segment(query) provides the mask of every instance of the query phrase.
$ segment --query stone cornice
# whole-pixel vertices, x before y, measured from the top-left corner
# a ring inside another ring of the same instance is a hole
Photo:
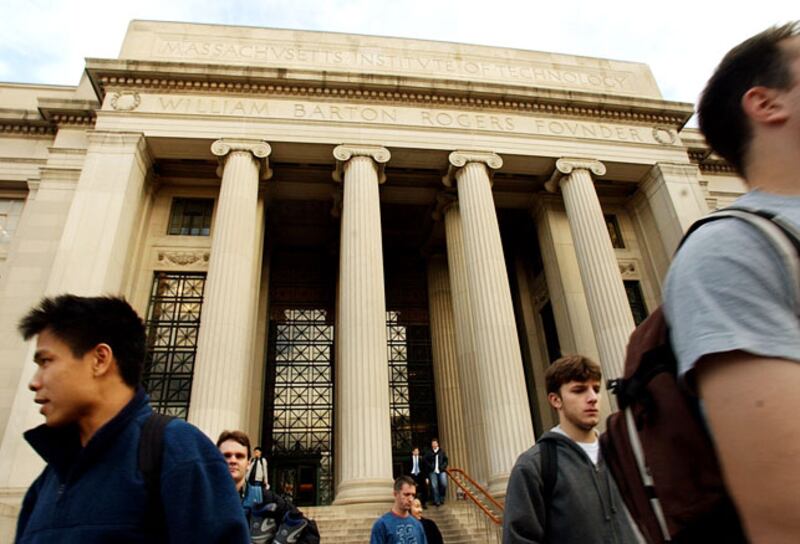
[[[377,171],[379,184],[386,182],[385,169],[385,165],[390,160],[391,156],[389,150],[381,146],[361,145],[353,145],[343,144],[336,147],[333,151],[333,155],[336,160],[336,168],[332,175],[335,181],[340,182],[344,182],[344,166],[352,157],[368,157],[373,160]]]
[[[454,187],[458,171],[469,163],[475,162],[484,164],[491,181],[493,171],[502,167],[503,161],[501,157],[493,152],[479,151],[464,151],[458,150],[450,153],[448,158],[449,164],[448,172],[442,179],[443,184],[448,187]]]
[[[556,162],[554,171],[549,180],[545,184],[546,190],[554,194],[557,191],[560,180],[565,176],[570,174],[576,170],[587,170],[596,176],[603,176],[606,172],[606,168],[603,163],[595,159],[575,158],[559,158]]]
[[[541,115],[566,116],[599,120],[663,126],[681,129],[692,115],[693,110],[690,104],[647,98],[613,96],[583,91],[565,91],[521,85],[508,85],[427,78],[390,76],[381,74],[303,70],[215,65],[193,65],[182,63],[87,59],[87,71],[99,97],[103,97],[106,92],[140,90],[177,92],[232,93],[276,97],[322,98],[366,102],[374,104],[404,104],[474,109],[529,112]]]
[[[218,169],[218,175],[222,178],[222,171],[225,162],[230,153],[240,151],[250,153],[260,166],[260,177],[263,181],[272,178],[272,171],[269,165],[268,158],[271,154],[272,148],[267,142],[262,140],[240,139],[223,138],[213,142],[211,146],[211,151],[213,155],[219,157],[220,165]]]

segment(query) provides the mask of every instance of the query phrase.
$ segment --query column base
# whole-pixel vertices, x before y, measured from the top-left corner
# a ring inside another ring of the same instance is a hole
[[[376,479],[374,480],[356,480],[340,483],[337,489],[336,497],[333,503],[334,505],[363,504],[377,503],[390,504],[394,501],[392,491],[393,481],[389,479]]]

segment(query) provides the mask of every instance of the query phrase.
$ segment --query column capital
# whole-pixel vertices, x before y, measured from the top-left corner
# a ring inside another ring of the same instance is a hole
[[[333,173],[333,179],[338,182],[344,182],[344,168],[346,163],[351,159],[355,157],[367,157],[373,160],[377,170],[379,183],[384,183],[386,179],[384,171],[385,164],[390,160],[391,156],[389,150],[382,146],[342,144],[333,149],[333,155],[337,162],[335,171]]]
[[[574,170],[587,170],[596,176],[603,176],[606,172],[606,168],[603,163],[595,159],[579,158],[559,158],[556,162],[555,169],[549,180],[545,184],[546,190],[553,193],[557,191],[559,182],[563,176],[571,174]]]
[[[213,142],[211,146],[211,153],[219,158],[220,166],[217,173],[221,178],[222,168],[227,158],[232,152],[241,151],[251,153],[254,159],[259,164],[261,175],[261,179],[266,180],[272,178],[272,171],[269,167],[268,158],[272,151],[271,146],[264,140],[246,139],[222,138]]]
[[[448,158],[449,164],[448,172],[442,179],[445,186],[450,187],[454,186],[457,176],[458,171],[469,163],[475,162],[484,164],[491,179],[492,171],[501,168],[503,164],[502,158],[496,153],[484,151],[467,151],[457,150],[450,153]]]

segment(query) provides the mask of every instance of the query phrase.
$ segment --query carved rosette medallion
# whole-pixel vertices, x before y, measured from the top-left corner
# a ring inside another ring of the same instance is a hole
[[[384,169],[391,157],[389,150],[381,146],[359,145],[350,145],[344,144],[336,147],[333,151],[333,155],[337,162],[336,167],[332,175],[334,180],[338,182],[343,182],[345,166],[349,160],[355,157],[369,157],[374,161],[378,175],[378,180],[380,184],[384,183],[386,178]]]
[[[556,162],[554,171],[550,178],[545,184],[546,190],[552,193],[557,192],[560,180],[571,173],[576,170],[586,170],[595,176],[602,176],[606,174],[606,167],[602,162],[593,159],[573,158],[559,158]]]
[[[657,127],[653,127],[652,132],[653,138],[658,142],[663,145],[670,145],[675,144],[676,140],[675,132],[665,127]]]
[[[116,111],[131,111],[136,109],[141,103],[141,97],[137,91],[122,91],[120,92],[115,92],[111,95],[110,102],[111,108]]]
[[[448,172],[442,179],[443,184],[448,187],[453,187],[457,179],[458,172],[469,163],[481,163],[485,165],[488,174],[491,182],[493,171],[502,167],[503,161],[501,157],[495,153],[483,151],[459,151],[451,152],[448,158],[449,162]]]

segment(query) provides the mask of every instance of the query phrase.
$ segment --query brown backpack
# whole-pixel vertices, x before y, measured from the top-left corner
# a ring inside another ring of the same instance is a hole
[[[712,442],[701,414],[698,399],[686,391],[678,379],[676,360],[670,344],[668,324],[660,306],[631,335],[627,350],[623,377],[608,383],[616,398],[619,410],[608,418],[606,431],[600,438],[603,457],[613,476],[630,513],[648,542],[655,543],[669,542],[692,543],[720,542],[731,543],[746,542],[737,513],[726,490]],[[700,220],[691,227],[684,240],[701,224],[726,217],[736,217],[757,226],[781,251],[789,268],[797,278],[797,251],[800,246],[796,229],[770,214],[742,208],[728,208]]]

